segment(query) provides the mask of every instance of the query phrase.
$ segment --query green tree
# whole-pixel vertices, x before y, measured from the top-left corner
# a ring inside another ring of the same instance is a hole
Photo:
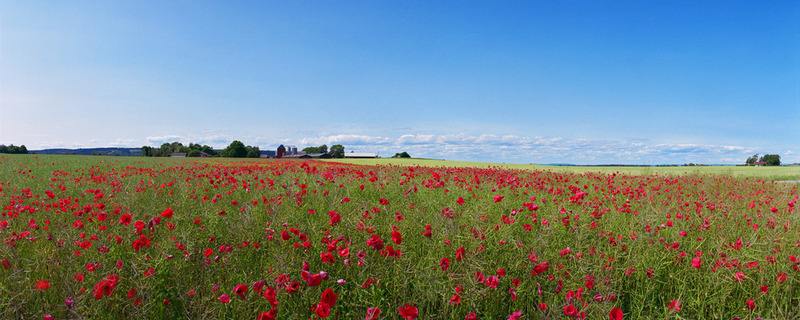
[[[766,154],[761,157],[760,161],[764,162],[766,166],[780,166],[781,162],[780,160],[780,156],[777,154]]]
[[[344,158],[345,153],[345,149],[343,145],[339,144],[335,144],[330,147],[329,153],[331,154],[332,158]]]
[[[756,154],[752,156],[747,158],[746,161],[746,165],[752,166],[755,165],[758,160],[759,159],[758,154]]]
[[[302,149],[303,152],[308,153],[319,153],[319,151],[318,147],[309,146],[311,147],[306,147]]]
[[[200,152],[206,153],[208,155],[213,156],[217,155],[217,152],[211,147],[207,145],[202,145],[198,144],[190,143],[188,147],[190,153],[193,151],[197,151],[197,156],[200,156]]]
[[[177,152],[184,153],[188,153],[189,150],[190,149],[182,145],[182,143],[178,142],[173,142],[171,143],[170,144],[170,153],[179,153]]]
[[[171,144],[169,143],[164,143],[160,146],[159,151],[160,151],[159,154],[161,156],[168,156],[172,153]]]
[[[0,145],[0,153],[17,154],[25,154],[29,153],[25,145],[17,146],[16,146],[12,144],[7,146],[3,145]]]
[[[302,150],[303,152],[311,154],[312,153],[328,153],[328,146],[325,144],[322,145],[317,147],[312,146],[303,148]]]
[[[235,140],[223,151],[223,156],[228,157],[240,158],[248,156],[248,150],[242,142]]]
[[[397,153],[391,157],[393,158],[411,158],[410,154],[404,151],[405,152]]]
[[[258,147],[252,146],[246,146],[247,154],[246,152],[246,157],[251,158],[259,158],[260,156],[260,150]]]

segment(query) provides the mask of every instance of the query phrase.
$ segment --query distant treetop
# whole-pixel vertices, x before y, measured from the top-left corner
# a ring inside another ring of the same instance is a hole
[[[0,153],[15,154],[25,154],[29,153],[25,145],[17,146],[16,146],[12,144],[8,146],[4,145],[0,145]]]

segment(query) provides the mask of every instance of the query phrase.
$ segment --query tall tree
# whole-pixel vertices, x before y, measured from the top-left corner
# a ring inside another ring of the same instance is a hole
[[[344,158],[345,153],[345,149],[343,145],[339,144],[336,144],[331,146],[329,152],[333,158]]]
[[[746,165],[750,165],[751,166],[755,165],[758,160],[759,159],[758,154],[756,154],[749,157],[746,160]]]
[[[258,147],[252,146],[246,146],[247,154],[246,152],[246,157],[251,158],[259,158],[260,156],[260,150]]]
[[[761,161],[765,163],[765,165],[770,166],[780,166],[781,162],[780,160],[780,156],[777,154],[766,154],[761,157]]]
[[[245,146],[241,141],[235,140],[223,151],[223,156],[228,157],[246,157],[248,153],[248,152]]]
[[[328,146],[325,144],[322,145],[317,147],[312,146],[303,148],[302,150],[303,152],[311,154],[312,153],[328,153]]]
[[[0,153],[17,154],[25,154],[29,153],[25,145],[16,146],[12,144],[7,146],[4,145],[0,145]]]
[[[141,148],[143,157],[144,156],[149,157],[153,156],[153,148],[149,146],[142,146]]]

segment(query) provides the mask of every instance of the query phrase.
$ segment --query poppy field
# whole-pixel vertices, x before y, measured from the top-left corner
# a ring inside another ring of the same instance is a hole
[[[0,156],[0,319],[44,319],[608,319],[797,319],[800,315],[800,222],[798,185],[722,175],[629,175],[614,173],[574,173],[488,168],[369,166],[302,160],[209,160],[22,155]]]

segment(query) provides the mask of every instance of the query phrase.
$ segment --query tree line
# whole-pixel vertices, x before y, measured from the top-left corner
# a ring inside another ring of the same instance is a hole
[[[772,166],[780,166],[781,164],[780,155],[776,154],[765,154],[759,157],[759,154],[756,154],[747,158],[745,164],[749,166],[759,165]]]
[[[345,148],[342,144],[337,144],[333,145],[329,148],[325,143],[317,147],[312,146],[308,147],[302,149],[302,151],[308,154],[313,154],[318,153],[329,154],[333,158],[344,158],[345,152]]]
[[[175,153],[185,153],[187,157],[220,157],[249,158],[259,158],[261,153],[259,148],[255,146],[247,146],[240,141],[236,140],[224,149],[220,151],[214,149],[210,146],[192,143],[186,146],[179,142],[165,143],[158,147],[145,146],[141,147],[143,156],[154,157],[167,157]]]
[[[25,154],[29,153],[25,145],[17,146],[16,146],[12,144],[8,146],[4,145],[0,145],[0,153],[13,154]]]

